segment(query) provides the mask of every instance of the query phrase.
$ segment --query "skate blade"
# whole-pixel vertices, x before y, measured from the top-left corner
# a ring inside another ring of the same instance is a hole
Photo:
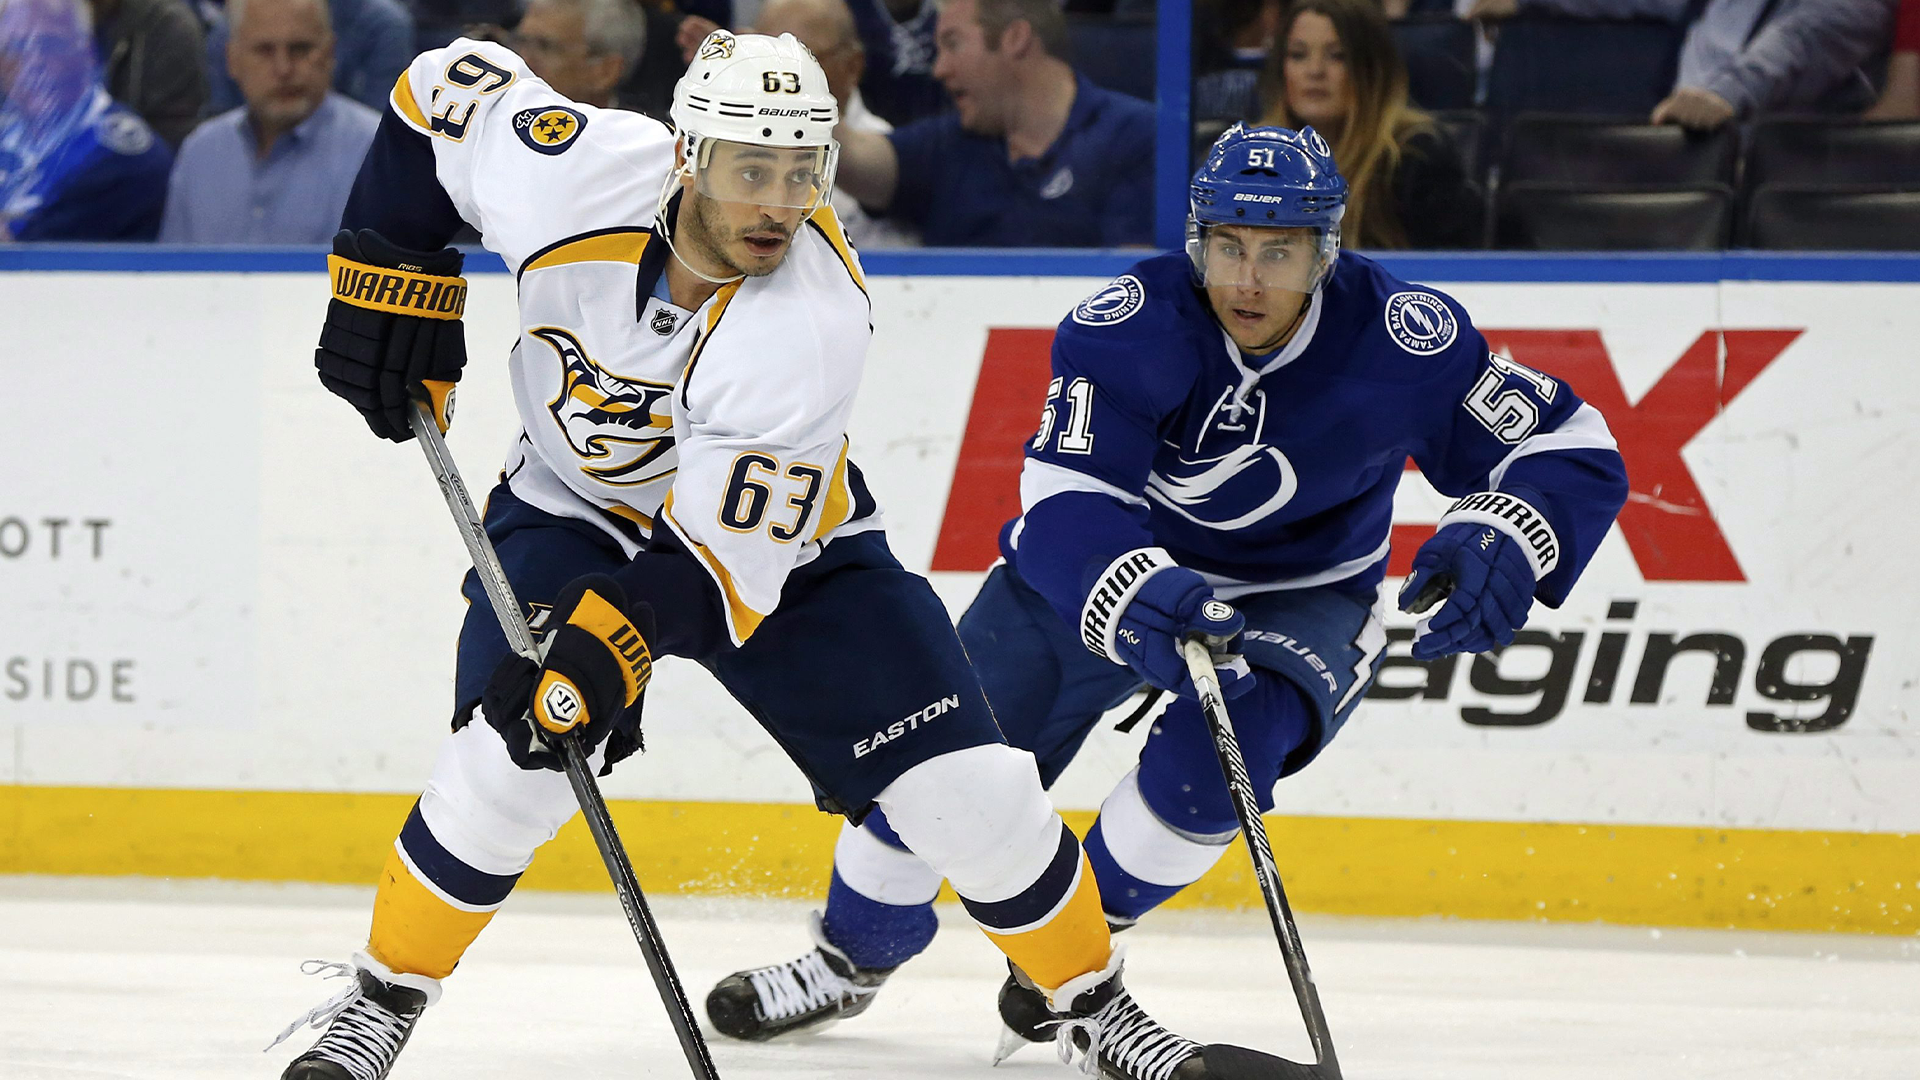
[[[1033,1043],[1003,1023],[991,1064],[997,1066],[1009,1058],[1020,1049]]]
[[[1341,1075],[1336,1066],[1305,1064],[1246,1048],[1223,1044],[1213,1044],[1203,1047],[1202,1056],[1208,1080],[1341,1080]]]

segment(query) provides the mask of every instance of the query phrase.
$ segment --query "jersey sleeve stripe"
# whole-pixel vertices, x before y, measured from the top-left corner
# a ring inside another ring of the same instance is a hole
[[[1552,431],[1540,431],[1522,440],[1490,473],[1491,486],[1498,488],[1507,472],[1517,461],[1536,454],[1570,450],[1588,449],[1618,452],[1618,446],[1602,414],[1589,403],[1584,403]]]
[[[603,508],[608,512],[640,526],[646,533],[651,534],[654,527],[654,519],[639,511],[624,505],[613,505]]]
[[[848,441],[843,436],[843,445],[828,487],[818,527],[810,540],[819,541],[852,518],[853,502],[848,474]]]
[[[680,382],[682,408],[691,408],[689,390],[695,367],[707,343],[732,300],[742,285],[742,281],[734,281],[722,286],[718,291],[708,314],[706,326],[695,343]]]
[[[638,264],[651,238],[650,231],[643,229],[611,229],[584,234],[557,242],[534,253],[520,269],[520,274],[549,267],[590,262],[602,262]]]
[[[835,213],[830,205],[823,205],[809,217],[808,221],[826,240],[839,257],[855,284],[864,293],[868,292],[862,271]]]
[[[723,595],[729,634],[736,646],[744,644],[756,630],[765,617],[741,600],[731,575],[707,547],[696,542],[678,522],[673,513],[673,492],[669,490],[661,515],[677,536],[697,558],[708,572]]]
[[[403,71],[397,81],[390,97],[391,104],[397,113],[424,132],[430,132],[430,124],[422,109],[418,105],[412,90],[408,72]]]

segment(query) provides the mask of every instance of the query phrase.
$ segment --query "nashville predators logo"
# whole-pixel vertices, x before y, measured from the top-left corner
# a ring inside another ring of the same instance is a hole
[[[545,326],[530,333],[553,349],[562,363],[563,375],[560,391],[547,408],[581,462],[580,470],[600,483],[615,486],[639,486],[672,474],[676,466],[670,406],[671,384],[624,379],[607,372],[594,361],[571,331]]]
[[[714,61],[730,58],[734,54],[735,38],[731,33],[723,30],[717,30],[710,34],[701,47],[698,54],[699,60]]]
[[[579,111],[567,107],[554,106],[545,108],[525,109],[516,114],[513,121],[514,130],[528,147],[543,154],[555,155],[563,152],[575,142],[587,124],[587,117]]]

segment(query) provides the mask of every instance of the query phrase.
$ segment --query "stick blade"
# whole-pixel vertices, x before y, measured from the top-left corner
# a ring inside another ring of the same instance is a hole
[[[1204,1047],[1202,1054],[1208,1080],[1341,1080],[1337,1066],[1304,1064],[1254,1050],[1226,1044],[1212,1044]]]

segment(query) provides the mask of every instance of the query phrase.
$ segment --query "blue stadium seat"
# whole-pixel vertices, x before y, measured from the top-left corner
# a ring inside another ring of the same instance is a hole
[[[1754,191],[1749,204],[1745,241],[1750,247],[1772,250],[1855,251],[1920,251],[1920,191],[1841,185],[1802,185],[1764,184]]]
[[[1527,111],[1648,116],[1673,88],[1684,27],[1656,21],[1599,21],[1523,16],[1507,20],[1501,25],[1490,72],[1486,105],[1500,131],[1513,116]]]
[[[1726,248],[1731,241],[1736,202],[1732,188],[1724,184],[1685,185],[1659,189],[1638,185],[1590,185],[1543,182],[1521,182],[1502,186],[1497,197],[1496,246],[1506,249],[1604,251],[1668,250],[1712,251]]]
[[[1746,161],[1746,186],[1751,190],[1763,184],[1869,184],[1900,188],[1920,188],[1920,121],[1869,121],[1837,116],[1763,116],[1754,124]]]
[[[1096,85],[1151,102],[1156,98],[1156,52],[1155,23],[1151,20],[1112,17],[1068,16],[1068,28],[1074,66]]]
[[[1477,79],[1476,56],[1476,31],[1474,25],[1449,15],[1401,19],[1391,24],[1391,32],[1408,68],[1410,96],[1415,104],[1428,111],[1468,109],[1474,106]]]
[[[1539,181],[1634,184],[1734,183],[1740,133],[1731,124],[1711,133],[1694,133],[1676,125],[1649,125],[1644,115],[1613,117],[1549,113],[1523,113],[1513,118],[1508,127],[1501,169],[1502,182]]]

